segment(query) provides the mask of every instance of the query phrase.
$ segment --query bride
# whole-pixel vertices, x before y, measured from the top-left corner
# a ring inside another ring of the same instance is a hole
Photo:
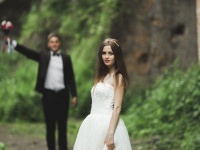
[[[122,105],[123,98],[126,90],[128,86],[128,76],[125,64],[121,47],[118,40],[109,38],[103,41],[100,45],[98,53],[98,65],[94,85],[91,90],[91,94],[92,100],[91,110],[90,114],[86,117],[82,123],[78,132],[74,147],[74,150],[132,150],[131,146],[129,136],[125,125],[123,121],[120,117],[120,113]]]

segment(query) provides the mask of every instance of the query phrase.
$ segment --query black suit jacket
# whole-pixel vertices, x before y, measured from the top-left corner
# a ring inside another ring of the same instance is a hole
[[[38,52],[25,47],[19,44],[16,45],[15,50],[19,52],[29,58],[39,63],[37,77],[36,88],[35,86],[36,91],[41,92],[39,93],[44,93],[44,84],[46,76],[50,58],[50,51],[45,50]],[[65,84],[66,90],[68,90],[70,91],[72,96],[77,96],[77,94],[75,80],[72,64],[70,56],[65,54],[61,54],[63,62],[64,83]]]

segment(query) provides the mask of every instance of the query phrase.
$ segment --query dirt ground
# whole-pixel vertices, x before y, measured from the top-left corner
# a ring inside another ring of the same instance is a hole
[[[4,143],[6,146],[6,150],[47,150],[46,145],[44,139],[34,138],[32,136],[28,135],[23,135],[15,133],[12,132],[12,128],[11,130],[8,126],[1,126],[0,129],[0,141]]]
[[[6,150],[47,150],[46,145],[46,143],[45,138],[38,137],[34,137],[31,135],[18,134],[18,133],[12,131],[11,127],[3,125],[1,125],[0,128],[0,141],[4,143],[6,146]],[[69,148],[69,150],[72,150],[72,148]]]
[[[44,133],[43,126],[40,125],[39,127],[33,128],[27,124],[28,125],[26,125],[29,131],[29,132],[25,131],[26,132],[18,132],[19,129],[16,130],[16,125],[12,124],[13,125],[9,124],[0,124],[0,142],[3,142],[6,146],[6,150],[47,150],[46,142]],[[34,135],[35,132],[39,132],[39,136]],[[69,150],[72,150],[72,147],[69,147]],[[31,130],[33,131],[30,132],[30,129]],[[40,129],[37,131],[35,130]],[[42,132],[41,130],[42,127]],[[23,128],[24,130],[24,127]],[[0,149],[1,150],[1,147]]]

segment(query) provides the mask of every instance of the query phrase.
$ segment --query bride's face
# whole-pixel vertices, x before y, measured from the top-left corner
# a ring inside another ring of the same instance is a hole
[[[114,65],[115,61],[115,57],[113,52],[111,48],[111,46],[104,46],[103,50],[102,51],[102,59],[105,65],[109,67],[110,68],[112,68]]]

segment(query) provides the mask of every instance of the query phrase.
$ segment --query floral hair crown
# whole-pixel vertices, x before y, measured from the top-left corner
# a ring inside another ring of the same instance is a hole
[[[119,48],[119,44],[114,40],[111,40],[116,44]]]

